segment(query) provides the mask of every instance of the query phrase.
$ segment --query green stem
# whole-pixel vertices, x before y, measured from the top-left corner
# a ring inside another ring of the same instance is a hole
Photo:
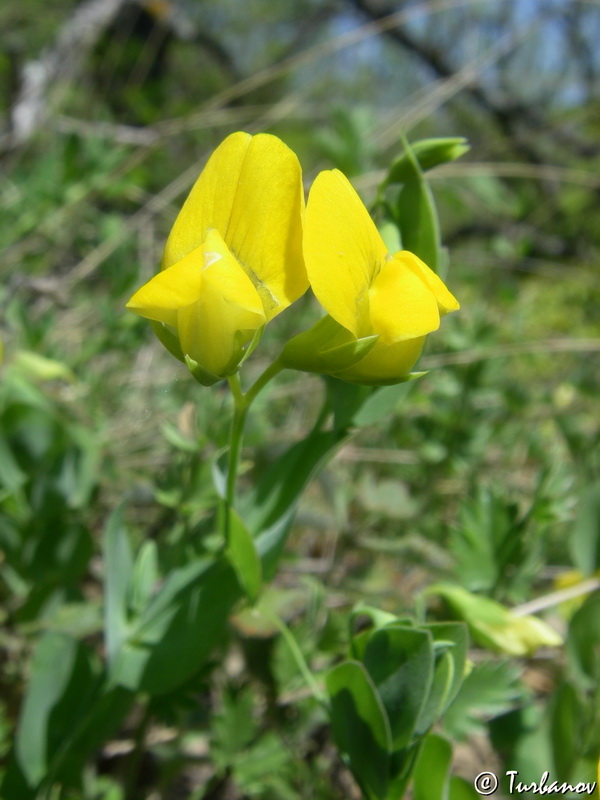
[[[284,367],[280,360],[279,356],[271,365],[270,364],[250,388],[245,395],[246,401],[249,406],[252,403],[258,394],[270,380],[272,380]]]
[[[238,372],[228,378],[230,388],[234,402],[234,414],[231,428],[229,454],[227,474],[225,504],[225,535],[227,540],[229,529],[229,510],[234,507],[236,485],[246,419],[250,406],[264,386],[284,368],[277,358],[259,377],[245,394],[242,389]]]
[[[299,670],[317,702],[325,708],[328,708],[328,702],[325,694],[315,679],[308,665],[296,640],[291,631],[284,621],[276,614],[267,612],[268,616],[278,629],[284,638],[287,644]]]
[[[228,509],[234,506],[237,474],[239,464],[245,423],[249,406],[246,401],[243,394],[237,395],[232,387],[232,393],[234,397],[235,401],[234,413],[231,430],[229,455],[226,488],[226,501]],[[230,379],[230,385],[232,385],[232,379]]]

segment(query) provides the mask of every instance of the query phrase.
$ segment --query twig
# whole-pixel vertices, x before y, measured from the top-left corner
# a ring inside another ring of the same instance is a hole
[[[600,589],[600,577],[595,578],[590,578],[581,582],[576,585],[555,591],[513,608],[512,613],[516,616],[520,617],[536,613],[555,606],[567,601],[595,591]]]
[[[25,64],[21,77],[22,85],[10,113],[11,131],[3,143],[4,147],[16,147],[27,142],[44,123],[49,114],[48,101],[49,87],[58,81],[74,74],[86,53],[90,50],[113,20],[123,5],[132,0],[85,0],[75,10],[60,30],[53,47],[38,59]]]

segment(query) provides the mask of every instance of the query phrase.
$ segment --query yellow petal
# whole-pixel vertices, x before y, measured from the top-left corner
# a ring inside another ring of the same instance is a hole
[[[240,175],[245,157],[252,138],[250,134],[239,132],[228,136],[212,154],[189,194],[174,224],[166,244],[163,259],[163,269],[169,267],[203,244],[210,229],[214,228],[225,234],[238,187]]]
[[[261,297],[267,318],[272,318],[305,292],[308,285],[302,254],[302,219],[304,204],[300,164],[294,153],[274,135],[260,134],[255,137],[239,132],[228,137],[214,152],[190,193],[175,223],[166,245],[163,261],[163,269],[176,262],[204,242],[209,230],[217,229],[254,284]]]
[[[311,189],[307,206],[304,242],[304,252],[309,281],[319,302],[334,319],[358,337],[369,334],[368,291],[372,281],[384,261],[387,251],[382,239],[362,202],[349,182],[341,172],[334,170],[321,172],[315,180]]]
[[[201,294],[195,303],[178,311],[177,325],[182,351],[209,372],[218,376],[224,376],[235,370],[243,355],[243,349],[255,333],[266,321],[261,300],[251,281],[224,242],[217,231],[210,231],[203,249],[204,255],[203,282]]]
[[[204,254],[201,246],[191,252],[174,265],[159,273],[137,291],[126,305],[128,309],[143,317],[173,326],[177,326],[177,310],[183,307],[191,305],[199,298],[203,281],[202,276],[202,271],[204,264]]]
[[[236,194],[224,239],[247,271],[262,299],[267,320],[279,313],[304,293],[309,286],[302,251],[302,229],[304,210],[304,196],[300,163],[295,154],[277,137],[260,133],[252,138],[241,170]]]
[[[378,341],[364,359],[347,369],[336,373],[336,377],[352,382],[365,383],[379,383],[390,381],[399,380],[410,373],[412,368],[420,356],[425,340],[425,336],[398,342],[388,345]]]
[[[436,273],[431,270],[426,264],[413,253],[409,251],[399,251],[394,255],[394,259],[398,259],[411,266],[412,269],[420,275],[434,295],[438,304],[439,310],[442,316],[460,308],[459,303]]]
[[[410,260],[401,259],[396,257],[386,262],[375,279],[369,293],[370,315],[373,333],[380,334],[380,343],[386,344],[423,336],[439,327],[440,317],[436,297],[423,278],[418,268],[414,268]]]

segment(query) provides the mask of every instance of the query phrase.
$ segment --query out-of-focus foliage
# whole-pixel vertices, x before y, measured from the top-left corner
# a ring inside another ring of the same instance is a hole
[[[471,647],[472,667],[437,732],[422,745],[440,762],[435,786],[466,797],[449,773],[471,779],[483,768],[519,771],[521,781],[538,780],[546,769],[559,780],[593,780],[600,744],[598,618],[600,424],[597,411],[599,334],[598,119],[600,11],[595,3],[559,0],[445,2],[173,0],[123,3],[113,0],[7,0],[0,8],[0,159],[0,336],[4,351],[0,374],[0,747],[7,798],[22,798],[45,775],[53,798],[347,798],[361,795],[333,746],[324,711],[307,692],[287,642],[267,620],[236,604],[217,608],[211,629],[188,640],[181,620],[160,616],[170,595],[189,592],[188,613],[194,615],[193,570],[216,553],[213,510],[219,491],[219,459],[227,442],[230,403],[223,388],[201,391],[155,342],[147,325],[122,310],[133,289],[153,276],[181,201],[213,147],[231,130],[274,131],[299,153],[309,182],[319,168],[341,168],[378,215],[383,203],[402,205],[393,188],[377,199],[375,190],[409,138],[465,136],[472,147],[467,157],[429,172],[448,256],[439,270],[461,304],[418,365],[431,373],[417,382],[381,389],[356,411],[347,395],[330,383],[336,435],[351,422],[356,432],[306,492],[276,582],[262,600],[288,623],[306,660],[322,678],[352,643],[351,610],[359,600],[411,621],[420,632],[450,616],[442,600],[423,591],[440,580],[522,613],[538,613],[563,636],[566,645],[518,659]],[[319,378],[287,373],[254,405],[241,466],[243,479],[309,478],[308,465],[298,478],[295,444],[307,438],[325,388]],[[317,319],[309,297],[272,325],[247,369],[256,375],[285,341]],[[179,650],[145,663],[143,643],[179,631]],[[212,663],[186,673],[196,648],[212,648]],[[417,762],[414,796],[436,796]],[[213,585],[234,586],[235,576],[219,561]],[[120,685],[101,684],[103,659],[110,658]],[[587,590],[577,599],[553,591],[567,584]],[[208,669],[224,663],[218,683],[208,683]],[[142,674],[146,682],[140,695],[126,687]]]

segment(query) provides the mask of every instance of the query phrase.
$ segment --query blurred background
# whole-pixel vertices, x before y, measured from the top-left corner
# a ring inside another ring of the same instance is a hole
[[[386,419],[362,428],[313,487],[298,517],[280,589],[305,651],[319,657],[341,635],[336,613],[361,598],[399,612],[412,608],[414,593],[438,577],[459,576],[462,585],[514,606],[556,588],[560,576],[584,577],[600,565],[572,545],[575,527],[592,541],[600,513],[599,319],[600,5],[593,0],[195,0],[3,0],[0,13],[0,332],[5,351],[0,382],[0,654],[0,752],[7,754],[33,643],[48,628],[99,643],[102,620],[100,539],[107,515],[122,499],[137,542],[150,535],[162,548],[165,569],[182,563],[209,522],[213,493],[209,462],[227,441],[226,391],[199,388],[153,337],[150,325],[123,309],[131,293],[154,274],[176,213],[212,149],[233,130],[275,132],[298,153],[308,186],[319,169],[338,167],[350,177],[368,204],[401,144],[401,137],[465,136],[472,148],[463,159],[429,173],[450,261],[446,281],[463,306],[430,341],[421,364],[432,372],[392,402]],[[222,723],[208,734],[183,695],[154,725],[139,797],[187,797],[216,775],[228,775],[230,798],[248,797],[352,797],[339,768],[325,789],[294,772],[295,751],[315,760],[322,747],[308,713],[273,746],[258,722],[248,735],[251,758],[237,763],[231,737],[236,726],[230,691],[260,720],[267,716],[255,688],[237,684],[233,666],[227,691],[216,703]],[[516,751],[520,739],[506,720],[527,707],[527,725],[519,716],[520,733],[534,736],[564,675],[553,653],[519,666],[498,667],[498,693],[466,716],[455,715],[452,737],[467,742],[464,775],[493,741]],[[260,470],[275,449],[302,437],[312,423],[322,389],[320,378],[292,373],[282,376],[250,420],[245,467]],[[305,328],[318,312],[309,296],[271,325],[246,370],[256,375],[289,336]],[[256,676],[270,703],[274,680],[282,691],[297,688],[294,666],[281,653],[267,673]],[[126,732],[98,757],[97,774],[114,775]],[[110,783],[97,782],[86,797],[121,797]],[[247,646],[251,632],[237,620],[237,647]],[[577,517],[582,496],[589,497],[590,523]],[[251,768],[261,758],[271,765],[262,779]],[[206,766],[207,736],[217,760]]]

